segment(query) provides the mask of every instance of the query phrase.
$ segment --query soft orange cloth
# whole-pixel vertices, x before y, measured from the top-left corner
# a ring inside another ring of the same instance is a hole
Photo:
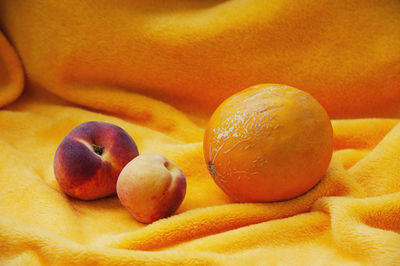
[[[264,265],[268,264],[293,265],[398,265],[400,261],[400,123],[400,1],[334,1],[242,0],[220,1],[155,0],[143,1],[97,1],[3,0],[0,4],[0,27],[4,35],[0,35],[0,217],[0,265],[134,265]],[[229,95],[258,83],[283,83],[309,92],[321,102],[333,119],[335,151],[328,171],[319,184],[307,193],[292,200],[273,203],[235,203],[217,187],[207,171],[202,152],[202,141],[205,123],[216,106]],[[185,200],[174,216],[146,225],[136,222],[115,196],[90,202],[70,199],[60,189],[53,174],[53,157],[58,144],[71,129],[88,120],[106,121],[124,128],[135,140],[141,153],[160,153],[175,162],[187,176],[187,191]]]

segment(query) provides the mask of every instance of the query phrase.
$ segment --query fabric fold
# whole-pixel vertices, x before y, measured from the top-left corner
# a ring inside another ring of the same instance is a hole
[[[0,32],[0,108],[5,106],[13,102],[19,97],[23,90],[23,86],[24,80],[22,67],[18,57],[12,46],[9,43],[1,31]]]
[[[400,258],[400,2],[396,0],[340,1],[243,0],[171,1],[156,0],[146,1],[56,1],[44,0],[28,1],[2,0],[0,7],[0,264],[13,265],[293,265],[399,265]],[[208,171],[203,152],[203,135],[210,115],[222,101],[236,92],[259,83],[282,83],[308,92],[320,102],[332,118],[334,151],[328,170],[319,183],[306,193],[288,201],[260,203],[236,203],[216,185]],[[55,152],[62,139],[75,127],[87,121],[103,121],[122,127],[135,141],[140,153],[160,153],[178,165],[186,175],[187,187],[185,199],[173,215],[147,225],[137,222],[122,205],[116,195],[88,202],[74,199],[63,193],[55,178],[53,164]]]

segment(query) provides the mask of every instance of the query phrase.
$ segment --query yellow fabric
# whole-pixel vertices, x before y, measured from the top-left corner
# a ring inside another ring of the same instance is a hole
[[[309,265],[360,265],[400,265],[400,113],[400,4],[399,0],[333,1],[238,0],[224,1],[153,0],[145,1],[97,1],[3,0],[0,6],[0,59],[0,235],[0,265],[55,265],[59,264],[112,265],[128,264],[225,265],[264,265],[268,264]],[[251,85],[268,82],[287,84],[309,92],[321,102],[333,120],[335,150],[330,167],[321,182],[309,192],[292,200],[273,203],[243,204],[234,203],[215,185],[205,166],[202,150],[204,126],[213,110],[224,98]],[[141,153],[160,153],[175,162],[187,175],[187,195],[176,214],[148,225],[137,223],[115,197],[88,202],[71,199],[61,192],[53,174],[53,157],[58,144],[72,128],[88,120],[106,121],[124,128],[135,140]]]

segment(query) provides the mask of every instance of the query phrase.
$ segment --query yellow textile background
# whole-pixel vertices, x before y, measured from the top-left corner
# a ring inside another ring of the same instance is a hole
[[[102,1],[2,0],[0,4],[0,183],[0,264],[23,265],[91,264],[96,265],[144,264],[207,265],[243,265],[288,264],[292,265],[351,264],[399,265],[400,259],[400,112],[400,4],[398,0],[388,1],[235,0],[227,1],[196,0]],[[247,204],[234,203],[216,186],[208,173],[203,159],[202,142],[205,123],[212,112],[222,100],[234,93],[257,83],[283,83],[309,92],[321,102],[333,120],[335,150],[330,167],[320,183],[309,192],[292,200],[273,203]],[[71,129],[88,120],[106,121],[124,128],[135,140],[141,153],[161,153],[173,161],[187,174],[187,196],[175,215],[148,225],[137,223],[115,197],[88,202],[70,199],[61,192],[53,174],[53,157],[58,144]]]

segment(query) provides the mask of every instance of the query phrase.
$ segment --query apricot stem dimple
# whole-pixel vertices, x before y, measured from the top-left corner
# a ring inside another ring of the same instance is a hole
[[[171,166],[169,162],[167,161],[165,162],[164,163],[164,167],[168,169],[169,170],[171,170]]]
[[[94,144],[92,144],[92,146],[94,150],[95,153],[99,155],[102,155],[104,151],[104,149],[105,147],[100,145]]]

